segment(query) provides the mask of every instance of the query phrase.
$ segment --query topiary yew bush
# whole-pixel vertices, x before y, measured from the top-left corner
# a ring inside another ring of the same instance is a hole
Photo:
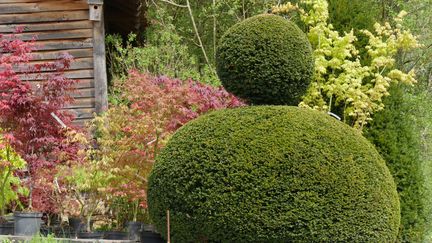
[[[222,37],[216,53],[216,61],[217,73],[224,87],[230,92],[256,105],[268,104],[279,105],[297,105],[304,94],[312,78],[314,67],[311,46],[305,34],[293,23],[279,16],[268,14],[264,14],[249,18],[231,27]]]
[[[217,111],[198,118],[178,130],[158,157],[149,179],[148,201],[150,214],[160,232],[166,236],[166,209],[170,210],[172,240],[178,242],[388,242],[394,242],[398,233],[400,218],[399,200],[394,182],[385,163],[372,145],[356,130],[324,114],[315,111],[285,106],[256,106],[250,107]]]

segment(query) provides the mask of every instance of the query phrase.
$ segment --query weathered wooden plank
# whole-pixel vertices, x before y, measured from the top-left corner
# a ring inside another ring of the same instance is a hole
[[[95,21],[93,26],[93,37],[94,45],[93,49],[94,57],[94,70],[95,88],[96,110],[99,114],[100,113],[108,109],[108,96],[106,64],[105,45],[105,40],[104,17],[102,13],[102,21]],[[103,8],[102,11],[103,14]]]
[[[67,78],[74,79],[87,79],[92,78],[94,77],[93,70],[74,70],[72,71],[65,71],[65,75]],[[44,74],[19,74],[21,75],[17,75],[22,79],[20,80],[29,81],[36,81],[45,80],[46,78]]]
[[[81,89],[94,88],[94,83],[93,79],[77,79],[78,82],[75,84],[75,88],[77,89]],[[32,86],[33,87],[37,87],[37,85],[39,85],[44,82],[42,81],[29,81],[29,82]]]
[[[58,1],[56,0],[0,0],[0,3],[29,3],[40,2],[44,1],[47,2],[52,1],[50,2]]]
[[[75,59],[80,58],[93,57],[93,54],[92,49],[88,48],[86,49],[75,49],[60,51],[40,51],[33,53],[32,54],[32,60],[38,60],[36,61],[43,60],[55,60],[59,58],[60,53],[65,52],[73,56]]]
[[[93,46],[93,42],[92,38],[88,38],[80,40],[73,39],[67,40],[67,39],[60,41],[56,40],[56,41],[49,40],[51,41],[37,41],[35,48],[35,51],[32,53],[36,53],[39,51],[52,51],[56,50],[60,51],[57,53],[63,52],[67,52],[73,49],[85,49],[92,48]]]
[[[29,13],[45,12],[52,11],[64,11],[79,10],[83,10],[88,9],[88,5],[86,2],[82,1],[59,0],[54,2],[47,2],[45,1],[33,3],[0,3],[0,14],[8,14]]]
[[[93,46],[93,42],[92,38],[86,38],[88,39],[80,40],[62,40],[61,42],[57,41],[38,41],[37,44],[38,45],[36,49],[39,50],[64,50],[77,49],[92,48]]]
[[[95,106],[95,98],[91,98],[93,97],[89,98],[75,98],[74,102],[72,103],[65,107],[67,108],[94,108]]]
[[[68,50],[48,51],[41,51],[33,52],[30,59],[33,61],[48,60],[57,60],[62,53],[67,53],[71,55],[76,59],[77,58],[84,58],[89,57],[93,58],[93,53],[91,48],[88,48],[84,49],[72,49]],[[1,55],[7,56],[10,54],[5,53]]]
[[[93,69],[93,58],[77,58],[73,60],[69,69],[70,70],[74,70],[89,69]]]
[[[77,118],[75,119],[91,119],[94,117],[94,113],[96,112],[94,108],[64,108],[66,109],[63,109],[72,114]]]
[[[93,31],[90,29],[81,29],[79,30],[62,30],[58,31],[38,32],[26,33],[20,34],[16,34],[16,37],[20,39],[25,41],[29,41],[34,39],[42,41],[45,40],[53,40],[76,39],[80,39],[80,38],[84,39],[89,38],[93,36]],[[11,34],[6,34],[5,33],[4,38],[8,38]]]
[[[68,10],[69,11],[65,11],[34,13],[17,14],[9,15],[0,15],[0,24],[21,24],[25,25],[27,23],[50,22],[64,21],[85,20],[89,20],[89,11],[87,10],[72,11]]]
[[[38,23],[26,24],[24,27],[23,32],[48,31],[57,30],[85,29],[90,29],[93,27],[93,23],[91,21],[87,20],[81,20],[79,21],[58,22],[46,23]],[[14,33],[19,26],[24,26],[21,24],[2,24],[4,25],[0,25],[0,33]]]
[[[87,127],[88,125],[89,122],[90,124],[91,119],[74,119],[76,120],[72,121],[72,126],[80,128]]]
[[[80,89],[76,90],[72,93],[72,97],[77,98],[94,98],[95,92],[94,88],[88,88],[86,89]]]
[[[77,79],[78,81],[76,85],[75,84],[75,88],[79,89],[88,88],[94,88],[94,80],[92,79]]]
[[[73,60],[68,70],[92,69],[93,67],[93,58],[79,58]],[[29,71],[33,66],[34,65],[36,65],[44,63],[53,63],[56,61],[32,61],[30,62],[25,64],[21,64],[15,67],[14,68],[15,72],[20,73],[24,73]],[[55,71],[55,69],[44,69],[41,71]],[[3,70],[5,69],[0,66],[0,71],[5,71]]]

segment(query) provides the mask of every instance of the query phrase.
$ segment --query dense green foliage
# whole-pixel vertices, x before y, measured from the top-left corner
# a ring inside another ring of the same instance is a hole
[[[421,242],[424,231],[425,216],[424,193],[424,176],[421,167],[421,142],[420,132],[417,128],[413,110],[418,110],[414,108],[417,104],[413,101],[408,100],[404,94],[405,90],[401,87],[395,86],[390,90],[392,95],[388,97],[385,101],[387,108],[381,112],[377,113],[373,120],[369,129],[365,132],[365,136],[376,145],[377,149],[386,161],[395,179],[401,202],[401,228],[400,239],[404,242]]]
[[[200,61],[196,64],[201,68],[205,67],[214,68],[216,47],[219,40],[225,31],[236,23],[255,15],[265,13],[272,5],[277,4],[280,0],[208,0],[156,0],[149,1],[148,12],[149,21],[153,21],[156,12],[161,11],[166,13],[163,19],[165,23],[169,16],[173,18],[171,22],[175,27],[176,33],[183,38],[190,51],[189,54]]]
[[[6,213],[7,208],[11,202],[20,204],[19,199],[20,196],[26,196],[28,193],[27,188],[22,185],[20,178],[16,176],[16,172],[26,167],[26,163],[12,148],[6,139],[3,138],[3,135],[0,135],[0,223],[2,218]]]
[[[394,182],[382,158],[369,142],[353,129],[331,117],[316,111],[286,106],[253,106],[245,108],[217,111],[201,117],[185,125],[173,136],[159,156],[149,179],[148,201],[150,214],[161,233],[166,234],[166,209],[170,210],[172,240],[180,242],[336,242],[392,242],[396,239],[400,219],[399,202]]]
[[[224,35],[217,50],[216,63],[218,76],[227,90],[253,104],[282,104],[297,105],[304,94],[312,78],[313,72],[313,60],[311,47],[304,33],[293,23],[279,16],[268,14],[263,14],[252,17],[233,26]]]
[[[432,159],[430,147],[431,143],[432,112],[431,107],[431,82],[432,64],[431,60],[432,54],[432,31],[430,27],[432,20],[430,13],[432,9],[432,1],[417,0],[409,1],[396,0],[394,1],[381,1],[379,11],[382,20],[389,20],[402,9],[408,12],[403,25],[408,28],[419,37],[419,41],[423,46],[413,51],[407,52],[399,52],[397,59],[398,68],[407,71],[415,69],[418,82],[415,87],[409,89],[396,86],[389,90],[390,95],[384,102],[386,109],[375,116],[375,120],[367,130],[366,135],[375,145],[386,161],[396,181],[401,201],[401,225],[399,241],[404,242],[428,242],[432,239],[431,235],[432,211],[432,189],[431,185]]]
[[[172,17],[166,15],[164,11],[161,10],[156,12],[152,13],[152,24],[145,33],[145,42],[141,41],[138,34],[131,33],[126,40],[123,40],[120,35],[108,35],[106,39],[107,47],[107,58],[112,87],[115,82],[126,79],[130,70],[136,70],[140,72],[147,72],[155,76],[166,76],[183,80],[190,79],[199,80],[204,83],[213,84],[217,85],[219,82],[214,72],[205,67],[201,68],[198,65],[198,58],[190,53],[191,48],[185,44],[185,38],[178,35],[172,21]]]
[[[380,13],[379,3],[374,0],[328,0],[329,8],[329,23],[333,25],[334,29],[338,31],[341,35],[345,32],[349,33],[352,29],[354,31],[355,35],[358,39],[354,44],[359,53],[362,62],[365,63],[370,62],[370,58],[366,55],[367,51],[365,48],[368,43],[368,38],[359,30],[365,29],[370,31],[374,30],[374,25],[379,19],[381,11]]]
[[[371,0],[328,0],[329,8],[329,21],[333,26],[337,30],[341,33],[345,32],[349,32],[353,29],[356,30],[367,29],[371,31],[373,30],[373,26],[379,18],[380,10],[377,1]]]

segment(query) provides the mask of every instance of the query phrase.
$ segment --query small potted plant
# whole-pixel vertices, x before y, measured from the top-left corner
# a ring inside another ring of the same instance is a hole
[[[124,240],[128,239],[128,235],[124,228],[125,223],[129,217],[130,211],[129,203],[126,198],[113,192],[109,186],[108,191],[110,200],[108,202],[109,212],[109,224],[108,228],[111,229],[105,233],[104,239],[115,240]]]
[[[28,195],[28,190],[22,186],[19,178],[14,174],[18,171],[26,167],[26,162],[17,154],[13,150],[7,141],[0,136],[0,235],[6,235],[14,233],[14,227],[13,222],[9,222],[5,217],[7,205],[12,202],[19,204],[19,195]]]
[[[96,232],[92,232],[91,224],[93,215],[97,212],[102,210],[107,199],[106,189],[111,177],[109,173],[102,168],[102,162],[97,157],[96,150],[92,148],[90,144],[83,134],[76,133],[69,135],[74,139],[80,138],[83,148],[78,153],[82,154],[80,161],[75,161],[66,166],[63,166],[59,171],[63,179],[79,206],[79,219],[84,221],[82,225],[79,220],[77,224],[80,226],[80,230],[85,232],[78,232],[78,238],[100,238],[103,236]]]
[[[128,236],[129,240],[140,240],[141,236],[141,233],[143,226],[142,222],[138,222],[137,219],[138,212],[140,208],[140,201],[137,199],[136,199],[131,202],[133,216],[133,220],[128,222],[127,224],[127,228]]]

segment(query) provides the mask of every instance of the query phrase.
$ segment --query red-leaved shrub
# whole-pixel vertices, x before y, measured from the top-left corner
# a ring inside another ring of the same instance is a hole
[[[183,81],[166,77],[157,77],[132,71],[126,81],[116,88],[119,92],[122,104],[111,107],[106,114],[96,119],[94,124],[97,132],[100,156],[114,176],[110,189],[114,195],[124,197],[146,209],[146,198],[147,176],[154,162],[156,156],[172,133],[187,122],[202,114],[212,110],[243,106],[243,102],[227,92],[221,87],[214,87],[190,80]]]
[[[65,129],[53,118],[53,114],[59,117],[66,125],[70,125],[73,117],[61,109],[72,100],[70,94],[76,81],[64,77],[64,71],[70,67],[72,56],[63,53],[56,61],[48,61],[36,64],[31,62],[32,52],[36,46],[35,40],[27,42],[20,40],[17,35],[24,29],[20,28],[16,34],[0,36],[0,127],[14,149],[28,163],[29,184],[31,191],[30,206],[37,210],[48,211],[53,211],[52,206],[40,192],[44,186],[36,183],[37,176],[45,176],[37,173],[49,169],[54,169],[57,163],[61,163],[61,158],[57,155],[61,152],[68,151],[72,154],[78,149],[73,146],[66,148],[62,147],[65,136]],[[26,80],[40,80],[40,82],[31,82]]]

